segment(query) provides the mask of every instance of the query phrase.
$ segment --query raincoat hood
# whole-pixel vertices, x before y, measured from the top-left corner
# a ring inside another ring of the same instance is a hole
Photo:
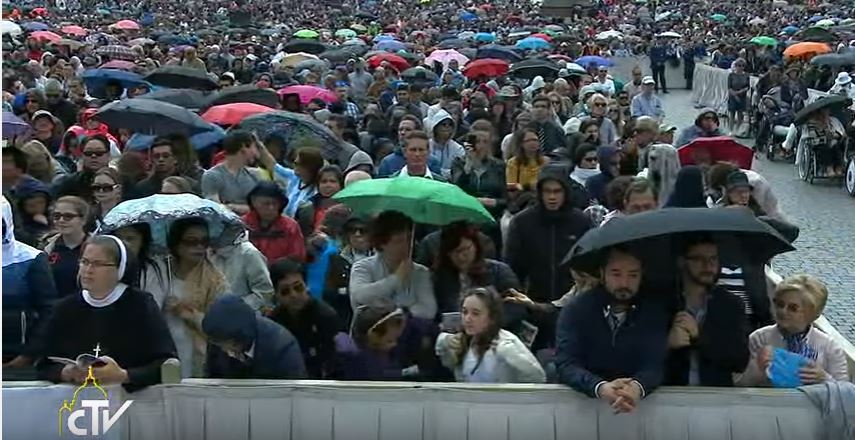
[[[599,164],[608,164],[614,156],[616,156],[620,151],[617,147],[611,146],[600,146],[597,150],[597,155]],[[601,165],[600,168],[602,174],[609,177],[609,179],[616,177],[610,173],[610,167]]]
[[[352,155],[350,160],[344,172],[344,176],[345,175],[357,167],[361,165],[366,165],[370,166],[370,173],[374,173],[374,164],[371,158],[368,154],[363,151],[359,150]]]
[[[433,115],[427,122],[427,126],[426,127],[428,134],[431,139],[435,139],[435,129],[437,125],[441,122],[445,120],[451,120],[454,125],[452,131],[452,139],[457,129],[457,124],[453,117],[444,109],[441,109]]]
[[[680,169],[676,178],[675,186],[664,207],[694,208],[697,207],[707,207],[706,198],[704,194],[704,184],[702,171],[699,166],[689,165]]]
[[[248,348],[252,345],[256,338],[256,318],[255,311],[240,298],[233,295],[227,295],[219,298],[212,304],[202,321],[202,329],[209,339],[217,341],[235,341],[243,347]]]
[[[29,261],[34,259],[40,254],[39,250],[16,240],[14,234],[14,225],[12,207],[5,196],[0,196],[0,209],[2,209],[2,267],[6,267],[13,264]]]
[[[545,165],[539,172],[536,186],[538,206],[543,207],[542,188],[544,183],[548,181],[554,181],[559,183],[564,190],[565,194],[564,201],[559,211],[562,211],[568,208],[571,194],[571,189],[566,167],[554,165]]]

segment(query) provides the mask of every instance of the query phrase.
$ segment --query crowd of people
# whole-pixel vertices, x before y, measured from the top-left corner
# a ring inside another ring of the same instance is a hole
[[[754,3],[710,5],[693,2],[602,2],[561,22],[536,14],[527,3],[506,0],[485,4],[422,1],[349,3],[148,1],[132,5],[68,5],[68,9],[9,7],[3,13],[20,32],[3,30],[3,371],[74,384],[86,379],[87,369],[48,358],[103,352],[93,371],[100,383],[122,383],[129,391],[160,382],[161,363],[178,357],[183,377],[561,383],[628,413],[660,385],[769,386],[768,368],[778,349],[802,356],[801,384],[849,379],[841,346],[812,325],[827,303],[827,287],[810,275],[793,275],[767,293],[763,262],[723,263],[714,237],[698,232],[683,243],[672,262],[675,278],[663,284],[634,250],[616,245],[593,272],[571,269],[565,258],[580,238],[617,219],[673,208],[745,210],[792,241],[799,233],[780,211],[769,183],[757,172],[709,159],[685,166],[676,150],[698,138],[723,136],[716,111],[700,110],[692,127],[666,125],[668,109],[658,93],[667,93],[665,63],[683,63],[690,89],[694,64],[710,56],[714,64],[732,69],[730,112],[747,112],[748,74],[763,74],[760,81],[798,95],[807,86],[792,63],[781,77],[782,50],[793,35],[782,27],[806,28],[805,8]],[[230,121],[214,143],[180,132],[135,132],[123,124],[139,116],[129,113],[113,125],[101,121],[112,102],[137,102],[165,87],[141,79],[174,66],[207,75],[209,96],[300,87],[313,95],[285,91],[246,102],[302,114],[302,123],[326,126],[314,142],[290,143],[279,136]],[[455,185],[482,204],[494,222],[423,225],[395,210],[363,217],[334,196],[368,179],[423,178]],[[204,198],[239,216],[245,233],[229,244],[203,215],[169,221],[164,232],[143,221],[105,232],[111,213],[130,201],[180,195]],[[622,79],[610,74],[611,58],[645,54],[651,62]],[[775,48],[749,41],[767,33],[779,40]],[[476,70],[467,63],[492,59],[494,69]],[[130,79],[101,78],[108,71],[124,71]],[[602,32],[619,30],[620,37],[602,38]],[[843,15],[822,6],[829,18]],[[44,32],[65,33],[60,41]]]

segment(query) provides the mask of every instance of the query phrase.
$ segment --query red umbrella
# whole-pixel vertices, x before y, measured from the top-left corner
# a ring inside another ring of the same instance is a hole
[[[293,85],[281,89],[277,92],[281,96],[288,94],[297,94],[299,97],[302,104],[308,104],[312,100],[318,98],[327,103],[332,103],[338,100],[337,96],[332,91],[315,86],[305,85]]]
[[[85,36],[89,33],[85,28],[75,25],[70,25],[61,27],[61,32],[68,35],[81,36]]]
[[[389,63],[396,69],[400,71],[406,70],[410,66],[408,62],[403,58],[397,55],[389,53],[382,54],[378,54],[371,57],[367,60],[368,66],[373,69],[375,69],[381,65],[384,61]]]
[[[551,37],[545,34],[541,33],[534,33],[536,34],[531,34],[529,37],[539,38],[551,43],[553,40]]]
[[[201,115],[202,119],[210,123],[225,126],[232,126],[237,124],[245,118],[257,114],[274,111],[272,108],[254,103],[241,102],[214,106],[210,108]]]
[[[137,67],[134,62],[123,60],[112,60],[100,66],[99,68],[108,69],[114,69],[130,71]]]
[[[34,8],[31,12],[31,16],[42,16],[47,14],[47,9],[43,7],[36,7],[38,8]]]
[[[509,63],[502,59],[484,58],[474,60],[465,65],[462,71],[467,78],[474,79],[484,76],[491,78],[505,75],[509,69]]]
[[[52,43],[58,43],[62,38],[61,36],[55,33],[48,31],[38,31],[30,33],[30,37],[38,40],[48,41]]]
[[[114,28],[124,30],[140,30],[140,25],[136,22],[132,20],[124,19],[126,20],[121,20],[117,22],[113,25]]]
[[[733,139],[725,136],[718,137],[698,138],[684,146],[678,149],[681,165],[704,164],[709,164],[717,162],[730,162],[742,169],[751,169],[754,155],[752,149],[744,145],[740,144]]]

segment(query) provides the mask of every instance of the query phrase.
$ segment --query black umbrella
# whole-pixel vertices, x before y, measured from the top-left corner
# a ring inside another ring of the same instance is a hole
[[[847,106],[851,103],[848,98],[838,95],[827,95],[829,96],[822,97],[810,104],[806,106],[795,115],[794,122],[796,125],[804,123],[808,118],[812,114],[819,110],[827,108],[831,109],[840,106]]]
[[[291,53],[302,52],[317,55],[324,52],[328,49],[324,44],[314,40],[304,39],[293,39],[283,46],[282,50],[287,53]]]
[[[527,59],[512,65],[509,71],[510,75],[522,78],[532,79],[537,76],[541,76],[545,79],[556,77],[560,67],[553,62],[545,59]]]
[[[93,115],[93,119],[104,123],[113,129],[124,128],[136,133],[159,135],[168,135],[177,133],[189,136],[211,130],[211,125],[196,114],[182,107],[164,102],[151,99],[126,99],[110,103],[100,109]]]
[[[836,53],[819,55],[814,57],[810,60],[811,64],[822,66],[823,65],[838,67],[850,65],[855,65],[855,53],[851,52],[838,54]]]
[[[145,76],[144,80],[156,85],[173,88],[181,88],[201,90],[216,90],[219,86],[217,82],[210,78],[206,72],[202,70],[193,68],[178,66],[165,66],[157,69]]]
[[[476,58],[480,59],[485,58],[489,58],[502,59],[511,63],[522,61],[523,58],[510,47],[493,44],[480,47],[477,51]]]
[[[212,93],[190,89],[162,89],[139,96],[134,99],[150,99],[173,104],[191,110],[198,110],[204,107],[206,103],[211,99]]]
[[[720,259],[723,264],[753,262],[765,262],[778,254],[794,250],[793,246],[772,227],[758,219],[748,210],[728,208],[667,208],[613,219],[600,228],[590,230],[581,237],[562,262],[578,270],[593,274],[598,273],[610,249],[618,245],[627,247],[642,259],[648,270],[661,271],[673,270],[677,255],[682,249],[681,243],[700,233],[709,234],[719,246]]]
[[[456,38],[448,39],[440,42],[438,46],[439,49],[447,50],[448,49],[458,49],[467,47],[468,43],[466,41]]]
[[[810,27],[796,34],[795,38],[800,41],[813,42],[819,42],[830,43],[836,40],[837,38],[834,33],[826,29],[818,27]]]
[[[275,109],[279,103],[279,97],[276,92],[270,89],[263,89],[253,84],[244,85],[225,88],[214,95],[210,97],[204,108],[220,105],[235,103],[252,103],[267,106]]]
[[[377,20],[378,17],[374,14],[366,11],[358,11],[355,15],[356,17],[371,20]]]
[[[354,52],[352,51],[341,49],[335,49],[333,50],[329,50],[324,52],[319,55],[320,58],[328,60],[332,62],[345,62],[350,59],[356,56]]]
[[[426,85],[434,85],[437,80],[437,75],[432,71],[423,67],[415,67],[406,70],[401,73],[401,79],[409,83],[425,86]]]

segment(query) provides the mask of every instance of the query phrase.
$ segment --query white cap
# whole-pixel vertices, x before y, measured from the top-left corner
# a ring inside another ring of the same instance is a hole
[[[641,83],[644,84],[655,84],[655,81],[652,76],[644,76],[642,79]]]

